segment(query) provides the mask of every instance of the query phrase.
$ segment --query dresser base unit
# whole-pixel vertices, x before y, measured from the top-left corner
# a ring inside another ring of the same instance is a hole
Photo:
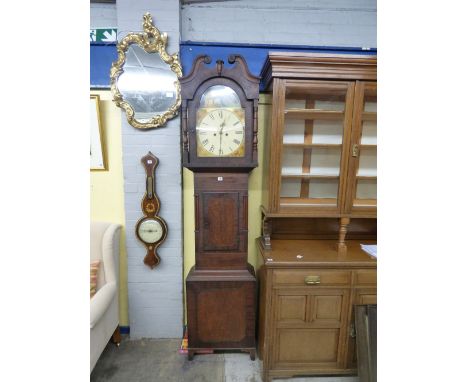
[[[188,356],[189,360],[193,359],[194,354],[208,350],[237,350],[249,352],[251,360],[255,360],[255,328],[256,306],[256,281],[254,269],[249,265],[248,269],[230,270],[196,270],[194,266],[189,273],[186,282],[187,304],[188,338]]]
[[[270,382],[274,378],[286,378],[295,376],[318,375],[357,374],[355,343],[354,316],[354,306],[358,304],[375,304],[377,295],[376,274],[377,262],[361,249],[360,244],[376,243],[371,241],[349,240],[346,254],[338,252],[335,240],[272,240],[272,250],[265,250],[258,239],[257,244],[260,252],[258,268],[259,288],[259,356],[263,361],[263,382]]]

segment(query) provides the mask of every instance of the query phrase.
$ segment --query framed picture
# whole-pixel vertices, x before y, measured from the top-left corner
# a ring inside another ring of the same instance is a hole
[[[105,147],[103,134],[102,127],[100,119],[100,111],[99,104],[100,100],[99,95],[90,95],[90,170],[107,170],[107,164],[106,160],[104,147]]]

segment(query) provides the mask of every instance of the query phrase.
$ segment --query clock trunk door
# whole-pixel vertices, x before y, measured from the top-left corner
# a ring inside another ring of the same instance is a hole
[[[202,195],[203,215],[202,238],[202,251],[235,251],[239,250],[239,192],[207,192]]]
[[[230,268],[245,269],[247,257],[247,218],[248,214],[247,183],[247,174],[196,173],[195,177],[196,255],[197,269]]]

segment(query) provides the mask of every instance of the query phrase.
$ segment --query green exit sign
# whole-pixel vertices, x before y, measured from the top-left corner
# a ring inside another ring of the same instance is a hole
[[[90,42],[116,42],[117,40],[117,28],[100,28],[98,29],[91,29],[90,32]]]

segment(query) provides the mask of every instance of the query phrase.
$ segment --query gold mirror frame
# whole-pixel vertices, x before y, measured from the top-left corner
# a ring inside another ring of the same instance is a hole
[[[124,100],[118,88],[117,83],[119,77],[124,71],[123,67],[125,63],[127,51],[132,44],[136,44],[148,53],[157,53],[164,62],[169,65],[171,69],[176,75],[178,79],[182,76],[182,70],[178,55],[178,52],[170,56],[166,51],[167,37],[167,33],[162,33],[153,25],[153,21],[150,13],[145,13],[143,17],[143,33],[131,33],[125,36],[117,45],[118,59],[112,64],[110,76],[111,78],[111,91],[113,95],[113,101],[126,112],[126,116],[129,124],[138,129],[147,129],[161,127],[165,124],[167,120],[175,117],[181,104],[180,82],[176,80],[176,100],[174,104],[164,112],[153,117],[147,122],[140,122],[135,119],[135,112],[131,104]]]

